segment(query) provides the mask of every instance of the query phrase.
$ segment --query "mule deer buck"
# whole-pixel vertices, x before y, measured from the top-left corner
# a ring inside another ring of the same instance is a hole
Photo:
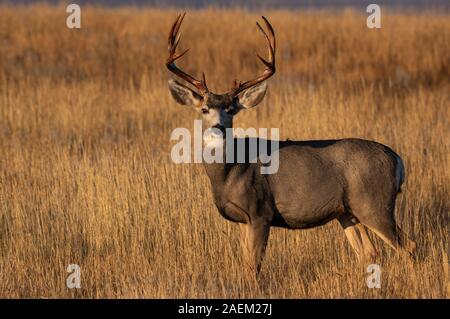
[[[259,273],[271,226],[298,229],[320,226],[334,219],[338,220],[358,258],[375,258],[375,249],[366,231],[366,227],[372,230],[394,249],[401,249],[413,255],[416,244],[405,235],[396,223],[394,215],[395,201],[405,177],[404,165],[400,157],[387,146],[371,141],[359,139],[339,139],[341,140],[279,141],[279,167],[277,173],[264,175],[260,173],[261,163],[220,163],[204,164],[210,182],[215,203],[221,215],[227,219],[240,224],[243,259],[253,272]],[[267,32],[257,23],[259,29],[267,40],[269,55],[267,60],[257,55],[265,66],[265,70],[260,76],[245,82],[235,82],[234,87],[225,94],[213,94],[207,87],[204,72],[201,81],[179,69],[174,62],[188,52],[175,53],[180,39],[179,31],[185,14],[178,16],[170,31],[168,42],[169,56],[166,63],[167,68],[178,77],[192,85],[195,89],[173,79],[169,80],[169,88],[172,96],[179,104],[193,106],[201,115],[208,128],[216,128],[224,134],[214,134],[216,139],[237,139],[226,135],[226,128],[231,128],[234,116],[242,110],[254,107],[262,101],[267,89],[266,81],[275,73],[275,35],[271,24],[262,16]],[[212,143],[210,138],[203,143]]]

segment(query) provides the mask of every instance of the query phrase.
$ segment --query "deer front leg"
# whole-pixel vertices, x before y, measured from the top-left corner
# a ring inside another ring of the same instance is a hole
[[[257,219],[259,220],[254,220],[246,224],[240,224],[241,232],[241,244],[243,255],[243,260],[247,268],[252,274],[257,276],[260,272],[261,264],[266,248],[270,230],[270,223],[263,219]]]

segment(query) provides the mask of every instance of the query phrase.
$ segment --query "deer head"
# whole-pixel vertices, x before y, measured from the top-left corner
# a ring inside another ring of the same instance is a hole
[[[264,97],[267,89],[267,85],[266,80],[275,73],[275,37],[273,28],[265,17],[262,17],[268,30],[267,34],[258,22],[257,26],[266,39],[268,44],[269,58],[266,60],[257,54],[257,56],[266,67],[265,71],[259,76],[254,79],[243,82],[235,81],[231,90],[223,94],[217,94],[210,92],[207,86],[204,72],[201,81],[197,79],[178,68],[175,61],[187,53],[189,49],[181,53],[176,53],[176,49],[180,39],[180,35],[179,30],[186,13],[178,16],[171,28],[168,39],[168,46],[169,56],[166,63],[167,68],[178,77],[195,87],[195,90],[176,80],[172,79],[169,80],[169,87],[171,94],[177,103],[184,105],[193,106],[196,110],[202,114],[202,118],[208,127],[218,129],[224,132],[226,128],[231,128],[233,118],[240,110],[251,108],[259,104]]]

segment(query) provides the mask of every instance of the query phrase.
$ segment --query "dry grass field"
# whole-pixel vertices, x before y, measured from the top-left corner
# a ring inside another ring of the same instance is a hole
[[[237,225],[222,219],[214,206],[208,180],[201,164],[173,164],[170,158],[171,147],[170,134],[175,127],[192,128],[196,113],[172,102],[167,87],[168,73],[165,68],[167,33],[178,11],[153,9],[82,7],[82,29],[72,31],[65,26],[65,7],[37,6],[12,7],[3,5],[0,9],[0,297],[85,298],[245,297],[292,298],[449,298],[448,277],[450,190],[450,17],[437,12],[382,12],[382,29],[367,29],[365,12],[289,11],[250,12],[236,9],[219,10],[211,9],[189,11],[183,26],[182,48],[190,47],[191,51],[179,64],[196,75],[205,70],[210,89],[219,92],[227,91],[235,78],[246,80],[262,70],[254,51],[265,53],[265,43],[254,24],[263,12],[276,28],[278,65],[277,73],[269,82],[269,93],[260,107],[238,114],[235,127],[279,127],[282,139],[321,139],[351,137],[374,139],[395,149],[405,160],[407,179],[397,203],[396,215],[400,225],[419,245],[415,261],[397,254],[376,238],[382,275],[382,289],[367,289],[365,265],[359,264],[338,223],[334,221],[323,227],[303,231],[272,230],[258,286],[245,278],[242,269]],[[81,289],[66,288],[67,265],[72,263],[81,265]]]

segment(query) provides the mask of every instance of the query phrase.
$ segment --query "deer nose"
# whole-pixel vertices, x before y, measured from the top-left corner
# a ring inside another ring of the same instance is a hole
[[[223,125],[219,124],[215,124],[215,125],[211,127],[219,130],[223,133],[225,133],[225,127]]]

